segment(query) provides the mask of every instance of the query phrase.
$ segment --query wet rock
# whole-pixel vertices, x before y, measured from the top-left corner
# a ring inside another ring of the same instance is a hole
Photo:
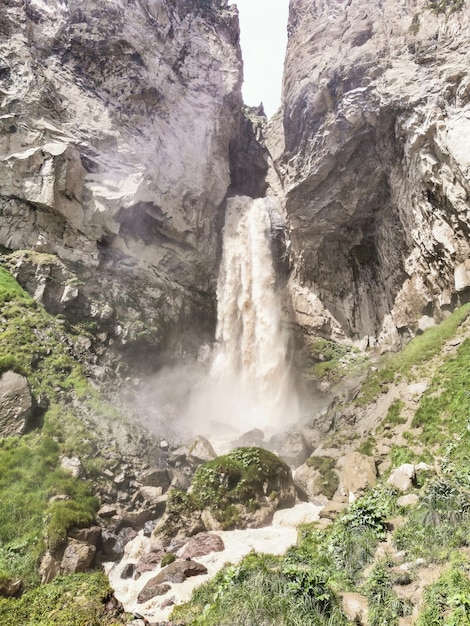
[[[0,375],[0,437],[17,436],[24,433],[33,416],[33,401],[28,382],[26,378],[12,371],[7,371]]]
[[[160,565],[162,559],[168,552],[161,550],[157,550],[144,555],[139,559],[135,567],[135,572],[134,576],[137,580],[143,573],[147,572],[152,571]]]
[[[206,574],[208,570],[204,565],[191,560],[176,560],[164,568],[153,580],[157,584],[166,582],[175,583],[180,583],[190,577]]]
[[[121,579],[129,579],[133,577],[135,572],[135,568],[134,564],[130,563],[127,563],[123,569],[121,573]]]
[[[172,588],[170,584],[164,583],[157,583],[155,579],[151,579],[144,587],[139,594],[137,600],[138,603],[144,603],[156,596],[163,595]]]
[[[125,527],[119,531],[116,540],[112,549],[117,555],[123,555],[126,545],[138,535],[137,531],[133,528],[129,527]]]
[[[191,538],[184,548],[180,555],[182,559],[192,558],[203,556],[212,552],[219,552],[225,549],[224,543],[220,536],[212,533],[201,533]]]

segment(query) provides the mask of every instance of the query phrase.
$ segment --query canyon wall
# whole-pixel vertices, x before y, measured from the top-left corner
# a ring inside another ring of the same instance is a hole
[[[290,231],[293,271],[291,287],[296,320],[307,334],[352,338],[396,346],[404,336],[412,335],[440,320],[450,308],[467,299],[470,286],[470,200],[470,45],[470,4],[456,0],[437,2],[424,0],[290,0],[289,39],[284,75],[282,116],[273,121],[268,141],[283,188]]]
[[[232,147],[239,139],[242,68],[237,10],[218,0],[6,0],[0,8],[0,244],[9,250],[28,249],[33,253],[16,255],[7,262],[20,281],[55,313],[62,313],[72,321],[87,319],[97,325],[103,345],[125,351],[127,346],[141,347],[139,361],[153,357],[162,341],[171,344],[171,327],[177,328],[179,350],[183,349],[182,333],[200,323],[214,333],[214,296],[220,241],[220,209],[231,183],[230,163]]]

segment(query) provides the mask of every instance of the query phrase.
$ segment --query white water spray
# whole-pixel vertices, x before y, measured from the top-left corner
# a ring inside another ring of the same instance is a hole
[[[215,355],[208,382],[204,392],[202,412],[215,422],[224,423],[241,432],[255,428],[274,430],[298,420],[298,401],[290,386],[287,349],[287,336],[282,325],[279,299],[275,287],[275,276],[271,247],[271,215],[279,210],[273,198],[252,199],[247,197],[235,197],[228,201],[223,238],[223,249],[217,289],[218,306],[217,343]]]

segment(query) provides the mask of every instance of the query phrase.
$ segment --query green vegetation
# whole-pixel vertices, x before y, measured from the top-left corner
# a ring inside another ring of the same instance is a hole
[[[466,319],[470,311],[470,302],[457,309],[439,325],[427,330],[421,335],[417,336],[398,353],[393,355],[387,355],[382,361],[376,371],[370,373],[362,386],[361,391],[355,401],[356,406],[364,406],[376,399],[378,395],[388,390],[390,384],[400,377],[411,378],[414,371],[423,365],[440,352],[445,342],[455,335],[458,328]]]
[[[466,0],[428,0],[429,6],[432,11],[437,14],[446,13],[453,13],[458,11],[462,9]]]
[[[0,600],[0,623],[12,626],[111,626],[123,623],[120,619],[107,614],[105,605],[111,595],[112,591],[104,574],[96,572],[91,574],[77,574],[65,577],[59,577],[47,585],[43,585],[26,593],[18,600]]]
[[[470,484],[463,484],[453,477],[439,476],[430,479],[423,488],[420,502],[410,513],[408,518],[404,525],[397,529],[394,535],[394,541],[398,548],[406,550],[411,558],[424,558],[436,562],[446,561],[456,547],[468,546],[470,534]]]
[[[325,456],[311,456],[306,461],[306,465],[319,471],[320,475],[315,484],[319,491],[329,499],[332,498],[339,486],[339,479],[337,474],[334,470],[336,463],[335,459]]]
[[[58,402],[61,393],[72,389],[80,396],[86,385],[86,380],[79,366],[67,352],[67,342],[63,341],[62,330],[16,282],[8,272],[0,267],[0,301],[1,305],[0,366],[2,370],[10,368],[27,376],[36,397],[46,397],[51,404],[43,419],[43,430],[34,430],[21,438],[8,438],[0,440],[0,500],[9,504],[0,508],[0,571],[9,576],[22,578],[27,587],[38,583],[37,568],[38,560],[46,545],[53,548],[63,541],[70,526],[89,524],[94,518],[98,504],[92,493],[91,484],[76,480],[60,468],[60,455],[70,453],[93,453],[89,439],[83,436],[85,430]]]
[[[267,555],[249,554],[238,566],[231,565],[222,570],[213,581],[201,586],[196,590],[190,603],[174,609],[172,619],[175,624],[184,624],[188,626],[224,626],[256,624],[258,626],[323,626],[340,626],[348,624],[339,607],[336,596],[328,579],[328,572],[321,567],[316,566],[301,553],[300,548],[291,550],[285,557]]]
[[[326,380],[333,384],[338,383],[346,374],[350,374],[354,371],[360,372],[366,365],[366,358],[357,348],[322,338],[316,338],[310,347],[310,372],[315,378]]]
[[[450,568],[442,574],[437,581],[426,590],[424,606],[415,626],[467,626],[470,622],[470,568],[468,557],[461,554],[454,554],[451,559]]]
[[[361,442],[357,449],[358,453],[368,456],[373,456],[376,445],[376,440],[373,436],[369,436],[369,437]]]
[[[390,569],[388,561],[385,559],[376,564],[372,569],[365,583],[363,590],[368,600],[368,622],[370,626],[398,626],[399,621],[399,617],[405,616],[411,612],[411,605],[398,598],[393,588],[396,581],[394,576]]]
[[[233,504],[257,502],[260,497],[269,496],[279,482],[288,482],[290,478],[290,468],[274,454],[261,448],[253,447],[244,447],[235,449],[226,455],[219,457],[200,466],[194,475],[191,495],[197,508],[210,507],[219,518],[229,511],[233,511]]]
[[[419,14],[417,13],[413,15],[412,21],[409,30],[410,34],[417,35],[420,29],[420,21]]]

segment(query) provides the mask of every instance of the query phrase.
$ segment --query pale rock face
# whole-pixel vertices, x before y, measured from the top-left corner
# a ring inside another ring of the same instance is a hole
[[[163,303],[163,316],[183,319],[192,307],[200,306],[194,294],[208,292],[215,284],[219,210],[231,181],[229,149],[237,131],[241,101],[241,65],[237,11],[218,1],[120,0],[10,0],[0,6],[0,244],[14,249],[27,248],[56,254],[83,277],[82,294],[99,286],[93,296],[116,307],[116,318],[124,318],[131,300],[139,316],[141,307],[138,299]],[[78,296],[71,288],[62,297],[64,304]],[[129,294],[133,285],[142,287]]]
[[[339,330],[347,336],[398,345],[402,335],[416,332],[443,318],[447,310],[468,297],[470,240],[470,83],[468,78],[470,7],[467,3],[457,12],[435,15],[426,0],[384,0],[378,3],[367,0],[291,0],[288,48],[284,74],[282,136],[279,125],[273,120],[276,148],[270,148],[283,184],[294,271],[290,283],[297,323],[308,332],[334,336]]]

